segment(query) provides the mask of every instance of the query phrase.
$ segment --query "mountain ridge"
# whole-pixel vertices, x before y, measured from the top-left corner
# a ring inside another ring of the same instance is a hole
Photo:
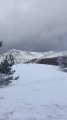
[[[29,52],[29,51],[21,51],[21,50],[16,50],[16,49],[13,49],[5,53],[4,53],[2,55],[0,55],[0,61],[4,60],[6,56],[9,57],[10,54],[12,54],[14,58],[14,61],[16,65],[17,63],[40,63],[39,61],[41,61],[41,60],[46,60],[47,61],[49,58],[50,60],[55,59],[56,60],[57,58],[61,56],[67,56],[67,51],[55,52],[55,51],[48,51],[48,52]],[[43,64],[45,64],[44,62]],[[48,63],[46,62],[46,63]],[[55,58],[56,58],[56,59]],[[42,64],[42,63],[41,63]]]

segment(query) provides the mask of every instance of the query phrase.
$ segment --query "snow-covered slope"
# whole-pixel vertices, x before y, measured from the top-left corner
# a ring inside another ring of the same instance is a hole
[[[36,52],[22,51],[14,49],[12,50],[11,50],[7,52],[2,55],[0,55],[0,60],[1,62],[4,58],[5,60],[6,55],[9,56],[12,52],[12,54],[14,58],[15,63],[23,63],[32,62],[30,61],[35,60],[35,62],[45,58],[52,58],[60,56],[65,56],[63,55],[67,56],[67,51],[59,52],[50,51],[46,52]]]
[[[16,76],[19,74],[20,78],[16,81],[15,81],[9,86],[4,88],[0,88],[0,120],[67,120],[67,73],[60,71],[58,67],[46,65],[32,64],[19,64],[14,66],[14,69],[16,69],[15,77]]]
[[[14,49],[12,50],[11,50],[5,53],[0,56],[0,60],[1,62],[4,58],[5,60],[6,55],[9,57],[10,54],[12,54],[14,58],[16,64],[17,63],[24,63],[29,61],[33,59],[42,57],[44,53],[39,53],[35,52],[37,53],[34,52],[22,51]]]

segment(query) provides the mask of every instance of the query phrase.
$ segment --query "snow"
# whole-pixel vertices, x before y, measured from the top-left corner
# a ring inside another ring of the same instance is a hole
[[[13,49],[1,55],[0,56],[0,63],[4,58],[5,60],[5,57],[10,55],[11,53],[13,55],[15,63],[24,63],[29,61],[33,59],[40,58],[45,54],[47,53],[45,52],[34,52],[24,51]]]
[[[20,77],[17,81],[13,81],[10,85],[6,87],[0,88],[0,120],[67,120],[67,73],[60,71],[58,67],[54,66],[34,64],[18,64],[13,67],[16,71],[17,72],[13,75],[15,76],[19,75]]]
[[[63,55],[67,56],[67,51],[59,52],[54,51],[42,52],[35,52],[23,51],[14,49],[12,50],[11,50],[1,55],[0,56],[0,62],[5,59],[6,55],[9,56],[11,54],[12,54],[14,58],[14,62],[17,63],[23,63],[30,62],[34,59],[38,60],[37,61],[42,59],[45,58],[51,58],[61,56],[65,56]],[[36,61],[35,60],[35,62],[36,62]]]

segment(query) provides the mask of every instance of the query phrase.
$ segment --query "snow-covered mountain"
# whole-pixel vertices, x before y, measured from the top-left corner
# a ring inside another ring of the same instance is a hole
[[[26,51],[22,51],[14,49],[12,50],[11,50],[1,55],[0,56],[0,60],[1,62],[4,58],[5,60],[6,55],[9,57],[10,54],[12,54],[14,58],[16,64],[17,63],[25,63],[32,60],[36,58],[36,59],[39,58],[43,57],[44,55],[44,53],[30,52]]]
[[[1,55],[0,56],[0,61],[4,60],[7,54],[8,58],[10,54],[12,54],[14,58],[15,63],[31,63],[29,62],[39,63],[37,62],[43,59],[46,59],[51,58],[49,59],[54,58],[56,58],[60,56],[67,56],[67,51],[59,52],[50,51],[46,52],[36,52],[22,51],[18,50],[15,49],[11,50]]]

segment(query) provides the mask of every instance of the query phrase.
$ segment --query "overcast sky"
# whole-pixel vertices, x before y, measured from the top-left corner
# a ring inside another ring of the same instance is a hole
[[[6,51],[13,48],[18,49],[32,51],[43,51],[54,50],[67,49],[67,13],[67,0],[0,0],[0,39],[3,40],[4,45],[1,49],[1,51]]]

